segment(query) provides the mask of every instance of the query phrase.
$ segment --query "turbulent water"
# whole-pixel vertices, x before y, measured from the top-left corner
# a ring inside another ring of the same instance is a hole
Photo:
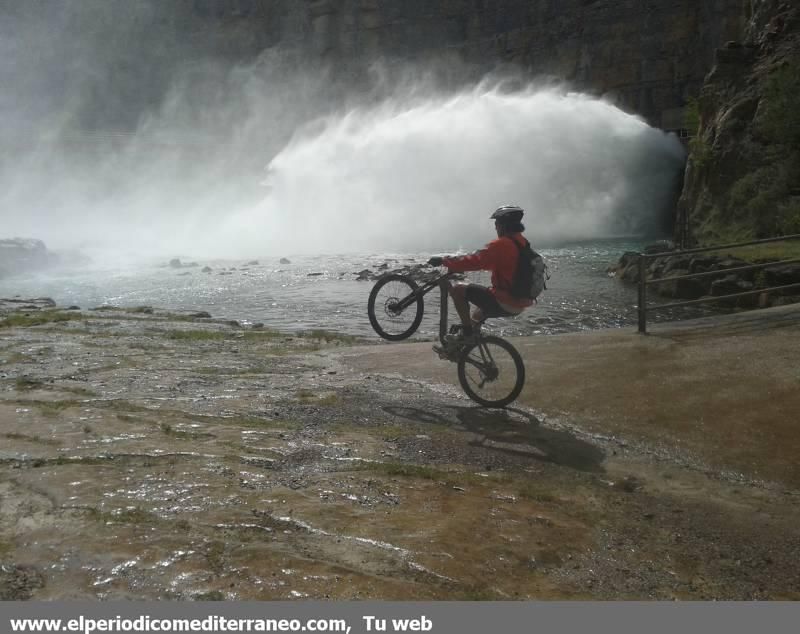
[[[146,305],[168,309],[207,311],[214,317],[262,324],[271,328],[293,331],[322,328],[355,335],[374,336],[366,314],[367,299],[373,282],[356,281],[356,273],[365,268],[376,271],[386,263],[388,269],[425,261],[430,254],[376,254],[331,256],[290,256],[290,264],[281,264],[277,257],[259,259],[257,264],[240,261],[199,261],[197,267],[175,269],[162,262],[134,267],[55,274],[44,274],[0,280],[0,296],[50,296],[61,306],[77,305],[84,309],[107,305],[133,307]],[[491,327],[505,334],[550,334],[608,327],[633,326],[636,322],[636,289],[608,276],[605,270],[623,251],[640,248],[642,243],[634,241],[606,240],[541,250],[549,264],[551,279],[538,304],[517,318],[492,320]],[[435,289],[426,299],[425,317],[417,337],[433,338],[438,330],[439,297]],[[470,279],[479,283],[488,283],[488,273],[472,273]],[[680,316],[674,313],[653,315],[654,320]],[[213,269],[208,274],[200,271],[205,265]]]

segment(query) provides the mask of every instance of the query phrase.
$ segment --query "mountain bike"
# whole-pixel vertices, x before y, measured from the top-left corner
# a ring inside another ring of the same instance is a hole
[[[455,274],[449,273],[419,284],[409,276],[397,273],[390,273],[380,277],[370,292],[368,303],[368,315],[372,326],[378,335],[390,341],[399,341],[409,337],[417,330],[422,320],[424,311],[424,296],[438,286],[441,291],[439,337],[442,347],[438,351],[441,357],[457,364],[459,382],[469,398],[486,407],[501,408],[511,403],[519,396],[525,381],[525,369],[520,353],[507,341],[494,335],[482,335],[480,323],[474,333],[464,344],[455,346],[447,340],[448,302],[449,281]]]

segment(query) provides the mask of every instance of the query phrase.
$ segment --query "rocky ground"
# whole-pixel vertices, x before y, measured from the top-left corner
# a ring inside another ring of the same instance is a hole
[[[471,404],[454,383],[455,369],[434,357],[427,344],[366,345],[326,332],[289,335],[155,309],[68,311],[16,303],[0,319],[0,599],[304,599],[799,599],[800,499],[793,481],[753,477],[718,466],[681,440],[648,437],[631,427],[606,431],[585,409],[574,416],[547,414],[526,397],[520,406],[491,411]],[[431,377],[414,371],[415,362],[437,370]]]

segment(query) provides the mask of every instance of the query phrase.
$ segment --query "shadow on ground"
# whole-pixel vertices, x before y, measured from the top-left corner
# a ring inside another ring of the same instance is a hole
[[[473,433],[476,437],[469,444],[504,452],[523,455],[586,472],[601,472],[605,454],[600,448],[577,437],[569,431],[551,429],[543,427],[538,419],[530,413],[519,408],[491,409],[476,407],[449,406],[444,409],[451,411],[453,416],[406,406],[384,406],[383,410],[392,415],[416,422],[450,426],[458,425]]]

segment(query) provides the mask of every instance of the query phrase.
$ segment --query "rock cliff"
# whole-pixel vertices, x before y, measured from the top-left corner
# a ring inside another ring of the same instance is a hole
[[[690,96],[696,96],[713,62],[714,50],[727,41],[739,37],[745,25],[749,0],[679,0],[642,3],[629,0],[436,0],[320,0],[257,2],[250,0],[195,0],[193,17],[212,25],[218,51],[238,47],[239,53],[276,45],[294,47],[313,57],[331,60],[351,71],[363,62],[381,58],[418,60],[439,57],[447,63],[463,63],[479,74],[508,63],[532,76],[545,75],[574,83],[577,87],[612,96],[621,106],[646,118],[654,125],[669,129],[683,128],[682,108]]]
[[[384,0],[316,0],[307,4],[306,29],[307,41],[316,54],[340,59],[373,58],[383,55],[416,58],[438,53],[472,64],[483,71],[502,62],[523,68],[530,76],[547,75],[572,82],[579,87],[614,97],[621,107],[644,116],[654,125],[669,129],[683,128],[682,109],[689,97],[697,94],[713,61],[714,49],[741,33],[747,13],[747,0],[683,0],[641,3],[626,0],[464,0],[396,2]]]
[[[443,76],[460,75],[455,80],[471,79],[508,64],[530,76],[546,75],[571,82],[576,87],[615,98],[620,106],[645,117],[651,124],[668,129],[683,128],[683,107],[689,97],[696,96],[713,62],[714,50],[729,40],[739,39],[745,25],[751,0],[427,0],[197,0],[165,3],[154,0],[65,0],[57,7],[36,3],[13,3],[1,9],[9,18],[30,20],[39,34],[43,24],[50,25],[42,55],[85,56],[81,68],[93,68],[70,80],[78,82],[89,113],[83,118],[93,126],[136,124],[141,111],[125,116],[126,110],[142,110],[157,104],[170,84],[170,72],[209,58],[234,62],[253,59],[268,49],[282,49],[318,63],[323,59],[348,76],[355,76],[376,59],[420,61],[428,65],[438,58],[444,68]],[[113,73],[97,69],[98,50]]]
[[[698,134],[692,142],[686,173],[684,191],[678,206],[677,241],[688,244],[733,242],[800,232],[800,112],[796,109],[800,94],[800,9],[795,3],[771,0],[754,0],[751,21],[743,41],[729,43],[716,53],[716,64],[706,80],[697,103]]]

